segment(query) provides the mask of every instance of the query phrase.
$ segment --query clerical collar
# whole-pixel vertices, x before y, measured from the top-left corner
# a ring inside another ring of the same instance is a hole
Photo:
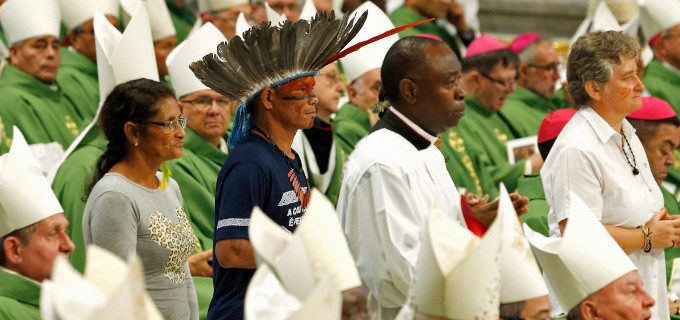
[[[370,132],[374,132],[380,129],[387,129],[400,135],[412,144],[419,151],[427,148],[437,141],[437,137],[430,135],[405,116],[392,107],[390,107],[381,119],[376,124]]]
[[[229,151],[228,148],[227,144],[224,138],[220,138],[220,141],[218,147],[220,150],[221,151],[226,154]]]

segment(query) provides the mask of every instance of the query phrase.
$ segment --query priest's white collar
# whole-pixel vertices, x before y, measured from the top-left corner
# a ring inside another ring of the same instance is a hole
[[[393,107],[392,106],[388,109],[393,113],[407,125],[420,136],[429,141],[433,144],[437,141],[438,137],[432,135],[428,133],[412,121],[398,111]]]

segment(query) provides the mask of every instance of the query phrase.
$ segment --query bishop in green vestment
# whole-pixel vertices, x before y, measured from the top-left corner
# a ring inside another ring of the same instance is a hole
[[[360,108],[350,102],[346,103],[340,108],[333,121],[333,130],[336,140],[336,145],[338,149],[343,151],[348,156],[354,149],[359,140],[368,135],[372,127],[370,123],[369,115]]]
[[[166,3],[169,10],[171,18],[177,34],[177,43],[180,43],[185,40],[196,22],[198,16],[188,8],[187,8],[185,4],[188,1],[182,0],[166,0]]]
[[[680,112],[680,89],[680,70],[673,66],[655,57],[648,65],[645,70],[643,81],[647,90],[652,96],[660,98],[667,101],[672,106],[676,113]]]
[[[37,282],[18,274],[4,269],[0,269],[0,283],[3,283],[0,287],[0,320],[37,320],[41,319],[39,306],[40,298],[40,284]]]

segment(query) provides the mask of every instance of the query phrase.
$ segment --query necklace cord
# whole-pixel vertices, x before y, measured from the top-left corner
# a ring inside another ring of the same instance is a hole
[[[627,154],[623,145],[622,146],[622,151],[629,165],[632,169],[632,173],[635,175],[639,175],[639,170],[638,170],[635,156],[633,152],[630,144],[622,129],[621,130],[621,134],[623,138],[629,149],[629,151],[633,159],[633,160],[632,164]]]

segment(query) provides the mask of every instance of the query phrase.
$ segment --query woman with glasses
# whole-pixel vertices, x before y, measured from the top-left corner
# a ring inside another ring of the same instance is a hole
[[[99,245],[125,259],[132,253],[141,257],[144,267],[146,288],[165,319],[198,319],[198,306],[192,278],[187,261],[195,246],[195,237],[183,209],[183,201],[178,185],[170,176],[164,162],[182,157],[185,121],[172,91],[162,83],[146,79],[137,79],[115,86],[105,101],[100,112],[99,125],[109,142],[106,149],[97,162],[94,176],[89,191],[83,219],[83,231],[85,243]]]

